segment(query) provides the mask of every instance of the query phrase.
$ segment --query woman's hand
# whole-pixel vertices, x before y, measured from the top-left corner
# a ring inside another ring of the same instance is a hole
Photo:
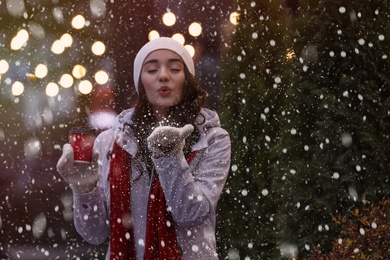
[[[86,193],[90,192],[97,186],[98,176],[98,154],[95,149],[92,156],[92,161],[89,163],[84,163],[74,162],[74,152],[72,146],[69,144],[65,144],[63,147],[63,151],[62,155],[58,161],[57,166],[57,170],[66,182],[70,184],[71,188],[78,193]]]
[[[188,124],[183,127],[179,128],[168,126],[162,126],[156,127],[147,139],[148,147],[152,153],[153,157],[157,158],[165,155],[176,154],[184,148],[185,143],[185,139],[193,132],[194,128],[192,124]]]

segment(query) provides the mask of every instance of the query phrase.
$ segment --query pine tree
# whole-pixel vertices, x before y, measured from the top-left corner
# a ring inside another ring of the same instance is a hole
[[[390,40],[389,4],[387,0],[356,1],[336,0],[301,0],[290,28],[294,32],[293,49],[295,56],[291,63],[291,84],[286,91],[286,102],[283,109],[283,125],[277,145],[272,148],[273,159],[272,168],[273,183],[272,190],[277,196],[278,213],[276,219],[281,231],[281,241],[297,245],[300,255],[305,255],[313,245],[319,245],[325,251],[329,249],[331,240],[339,232],[332,222],[332,216],[347,215],[350,209],[365,199],[375,202],[384,197],[390,197],[390,136],[390,85],[389,68]]]
[[[275,135],[278,131],[279,125],[276,115],[283,90],[282,66],[286,59],[287,41],[286,10],[279,0],[267,2],[257,1],[236,1],[237,7],[240,14],[239,24],[234,30],[230,47],[226,56],[222,70],[223,78],[221,109],[222,122],[231,135],[232,143],[232,165],[226,188],[226,192],[222,197],[218,219],[219,223],[219,246],[221,253],[229,252],[229,260],[239,256],[244,257],[267,259],[271,258],[275,259],[278,255],[274,221],[275,207],[272,196],[269,192],[272,179],[270,172],[269,149],[275,141]]]

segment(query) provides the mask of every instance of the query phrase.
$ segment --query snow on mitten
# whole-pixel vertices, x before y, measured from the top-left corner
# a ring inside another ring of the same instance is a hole
[[[168,126],[162,126],[156,127],[147,139],[148,147],[152,153],[153,157],[157,158],[166,155],[176,154],[184,148],[185,143],[185,139],[193,132],[194,128],[192,124],[188,124],[183,127],[179,128]]]

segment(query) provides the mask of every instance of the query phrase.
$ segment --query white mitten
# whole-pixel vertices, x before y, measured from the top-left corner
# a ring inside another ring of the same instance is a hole
[[[192,124],[188,124],[183,127],[179,128],[168,126],[162,126],[156,127],[147,139],[148,147],[152,153],[153,157],[157,158],[165,155],[176,154],[184,148],[185,143],[185,139],[193,132],[194,128]]]
[[[98,179],[98,154],[96,150],[94,150],[91,163],[82,163],[74,162],[74,152],[72,146],[69,144],[65,144],[63,147],[63,152],[60,158],[57,163],[57,170],[66,182],[70,184],[71,188],[78,193],[87,193],[92,191],[96,187]]]

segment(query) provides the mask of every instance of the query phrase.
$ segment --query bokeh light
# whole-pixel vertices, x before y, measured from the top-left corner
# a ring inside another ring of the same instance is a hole
[[[55,40],[52,45],[51,47],[51,51],[55,54],[60,54],[64,52],[65,48],[65,47],[62,41],[60,40]]]
[[[32,158],[40,155],[42,151],[42,146],[40,140],[36,137],[30,137],[29,139],[25,141],[24,146],[24,153],[27,158]]]
[[[72,74],[76,79],[80,79],[86,75],[86,68],[84,66],[77,64],[79,65],[74,66],[73,71],[72,69]]]
[[[21,82],[17,81],[16,81],[12,84],[11,91],[14,96],[18,96],[22,94],[23,94],[24,90],[24,86]]]
[[[36,77],[41,79],[47,76],[48,72],[48,69],[46,65],[42,64],[38,64],[35,69],[35,72],[34,73]]]
[[[92,15],[99,18],[104,16],[106,12],[107,7],[106,6],[105,0],[90,0],[90,8]]]
[[[194,58],[195,52],[195,48],[191,45],[187,44],[189,45],[186,45],[184,46],[190,54],[192,58],[193,56]]]
[[[177,41],[183,45],[184,45],[185,41],[185,37],[181,34],[179,33],[177,33],[173,35],[172,38]]]
[[[53,82],[51,82],[47,84],[46,89],[46,95],[50,97],[55,97],[59,92],[59,88],[57,84]]]
[[[91,48],[91,49],[93,53],[94,54],[100,56],[104,54],[106,49],[105,45],[104,43],[100,41],[95,41],[97,42],[94,42]]]
[[[22,48],[27,42],[29,38],[29,34],[28,34],[27,30],[23,29],[21,29],[17,34],[16,36],[12,38],[10,45],[11,49],[14,50],[18,50]]]
[[[107,83],[109,79],[109,76],[107,72],[103,70],[101,70],[95,73],[95,80],[98,84],[102,85]]]
[[[59,84],[64,88],[69,88],[73,85],[74,81],[73,77],[69,74],[63,74],[60,79]]]
[[[154,30],[153,30],[149,32],[148,36],[148,40],[151,41],[160,37],[160,35],[158,31]]]
[[[191,23],[188,29],[190,35],[195,37],[199,36],[202,32],[202,28],[201,24],[197,22],[192,22],[194,23]]]
[[[85,24],[86,26],[86,21],[84,17],[81,15],[77,15],[72,19],[71,23],[72,27],[76,29],[80,29],[84,28]]]
[[[24,16],[23,15],[25,12],[25,5],[24,1],[10,0],[4,1],[8,4],[6,4],[7,11],[13,16],[18,17]],[[1,4],[1,0],[0,2]]]
[[[60,39],[60,40],[62,43],[64,47],[70,47],[73,43],[73,38],[70,34],[66,33],[62,35]]]
[[[88,94],[92,92],[93,87],[92,83],[88,80],[84,80],[80,82],[78,88],[80,92],[80,93],[84,94]]]
[[[8,71],[9,67],[9,63],[6,60],[2,59],[0,61],[0,74],[4,74]]]
[[[230,21],[233,25],[237,25],[239,21],[240,14],[237,12],[232,12],[230,15],[229,19]]]
[[[176,22],[176,15],[174,13],[170,12],[166,12],[163,16],[162,18],[163,22],[166,26],[173,26]]]

